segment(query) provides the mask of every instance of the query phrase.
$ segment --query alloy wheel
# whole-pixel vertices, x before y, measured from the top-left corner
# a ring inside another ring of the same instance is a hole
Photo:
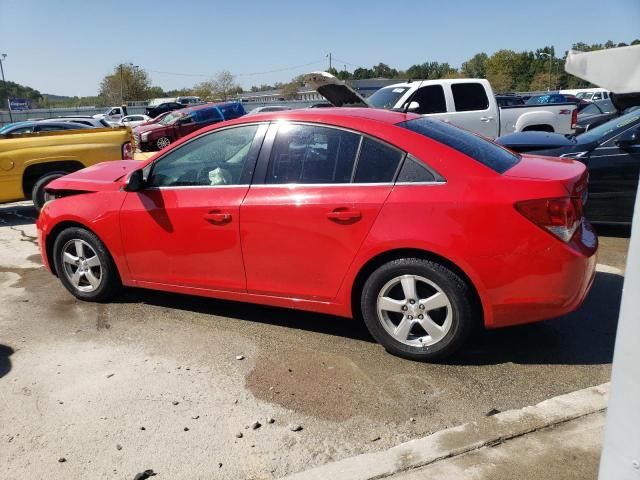
[[[421,276],[415,275],[402,275],[394,278],[385,284],[379,292],[377,300],[377,309],[378,317],[384,329],[396,340],[408,346],[418,347],[434,345],[443,339],[451,329],[453,317],[451,301],[444,291],[435,283]]]
[[[99,287],[102,281],[103,273],[102,265],[96,252],[86,241],[79,239],[72,239],[65,244],[61,251],[64,274],[76,290],[83,292],[93,292]]]

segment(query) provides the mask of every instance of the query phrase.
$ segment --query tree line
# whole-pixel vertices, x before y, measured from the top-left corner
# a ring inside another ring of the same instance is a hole
[[[557,56],[553,47],[546,46],[535,50],[517,52],[509,49],[502,49],[490,55],[480,51],[457,68],[446,62],[429,61],[412,65],[405,70],[398,69],[381,62],[369,68],[358,67],[350,71],[345,68],[341,70],[331,67],[328,71],[344,81],[378,78],[397,79],[487,78],[496,92],[531,91],[582,88],[592,86],[586,82],[565,72],[563,67],[568,51],[561,57]],[[223,70],[212,78],[182,89],[165,90],[159,86],[153,86],[149,73],[133,64],[117,64],[102,80],[97,96],[83,97],[65,97],[44,95],[34,89],[8,81],[6,88],[0,83],[0,99],[13,98],[30,98],[36,106],[106,106],[119,104],[123,101],[142,101],[154,98],[195,95],[208,100],[227,100],[245,92],[231,72]],[[280,90],[283,98],[288,99],[295,98],[298,89],[305,86],[300,75],[287,82],[279,82],[272,85],[262,84],[250,87],[248,91],[256,93],[271,90]],[[603,43],[588,44],[581,42],[572,45],[573,50],[590,51],[624,46],[628,44],[609,41]],[[640,39],[634,39],[629,45],[640,45]]]

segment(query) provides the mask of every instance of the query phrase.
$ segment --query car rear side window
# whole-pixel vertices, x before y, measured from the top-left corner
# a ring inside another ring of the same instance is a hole
[[[451,85],[452,92],[456,111],[464,111],[485,110],[489,108],[489,101],[484,86],[479,83],[456,83]]]
[[[410,155],[408,155],[398,175],[396,182],[399,183],[432,183],[438,181],[445,181],[440,177],[438,177],[421,162]]]
[[[284,124],[280,126],[272,147],[266,180],[266,184],[285,184],[289,183],[308,184],[335,183],[350,183],[361,136],[357,134],[333,128],[307,125]]]
[[[409,102],[417,102],[420,106],[413,112],[420,114],[425,114],[446,113],[447,109],[444,91],[442,85],[432,85],[420,88],[419,88],[414,95],[410,98]]]
[[[465,130],[440,121],[423,117],[399,123],[398,126],[415,132],[446,145],[472,158],[498,173],[504,172],[519,162],[520,156],[501,147],[492,142]]]
[[[405,153],[381,142],[368,138],[364,138],[358,161],[354,182],[357,183],[379,183],[392,182],[399,164],[404,154]]]

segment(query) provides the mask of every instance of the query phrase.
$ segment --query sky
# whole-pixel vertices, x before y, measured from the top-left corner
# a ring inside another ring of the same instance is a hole
[[[333,1],[289,1],[121,0],[0,0],[0,53],[8,54],[4,63],[6,79],[37,89],[42,93],[75,96],[97,95],[101,81],[118,63],[132,62],[149,72],[153,84],[168,89],[190,87],[224,70],[232,72],[242,87],[290,80],[295,75],[328,68],[327,54],[331,51],[334,67],[351,71],[358,66],[370,67],[380,61],[398,69],[429,61],[447,62],[457,67],[478,52],[492,53],[500,49],[529,50],[553,45],[560,56],[575,43],[629,42],[640,37],[640,0],[582,0],[573,2],[556,0],[475,0]]]

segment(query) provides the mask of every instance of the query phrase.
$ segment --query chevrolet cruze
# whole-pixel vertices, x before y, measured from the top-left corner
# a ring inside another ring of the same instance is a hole
[[[110,161],[70,174],[49,184],[46,203],[37,222],[43,262],[72,294],[83,301],[108,301],[124,285],[313,311],[364,320],[373,337],[392,353],[412,359],[435,360],[459,350],[476,326],[497,328],[558,317],[579,307],[593,282],[598,240],[582,213],[588,187],[585,167],[576,161],[515,154],[480,137],[437,120],[391,111],[340,108],[297,110],[248,116],[197,131],[146,161]]]

